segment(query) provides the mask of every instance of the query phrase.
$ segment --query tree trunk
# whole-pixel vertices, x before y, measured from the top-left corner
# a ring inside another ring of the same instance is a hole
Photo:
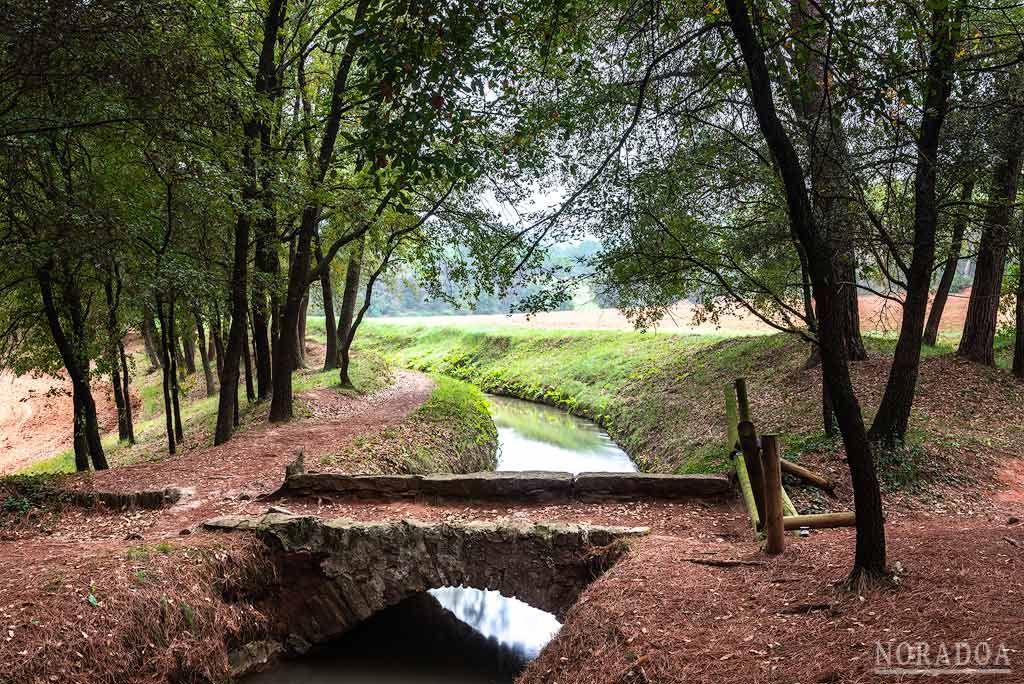
[[[342,386],[351,387],[351,382],[348,376],[348,363],[347,358],[350,344],[348,340],[352,337],[350,333],[356,308],[360,283],[363,251],[365,241],[361,240],[353,246],[348,261],[340,311],[336,330],[336,334],[339,340],[339,362]]]
[[[268,312],[268,295],[274,300],[273,289],[265,285],[266,281],[276,279],[279,269],[278,259],[272,243],[277,231],[271,219],[265,219],[260,222],[256,243],[255,266],[257,273],[253,290],[252,320],[256,378],[258,399],[263,402],[270,397],[272,380],[271,349],[269,334],[268,317],[273,315],[272,310]]]
[[[179,373],[175,356],[170,357],[171,364],[172,400],[175,425],[175,436],[179,444],[183,441],[183,427],[180,408],[180,396]],[[176,332],[175,317],[175,295],[173,291],[168,301],[167,316],[166,322],[168,327],[168,335],[173,349],[177,350],[179,346]]]
[[[166,432],[168,445],[168,452],[171,456],[176,453],[176,444],[171,393],[172,379],[171,355],[169,351],[169,344],[162,297],[157,295],[156,300],[158,317],[160,325],[162,384],[162,390],[164,406]]]
[[[308,289],[301,302],[295,339],[295,344],[294,357],[296,362],[295,369],[305,368],[305,347],[306,325],[309,298]]]
[[[142,325],[142,332],[145,350],[150,366],[149,372],[156,370],[160,365],[160,358],[154,339],[155,328],[151,314],[146,308],[144,315]]]
[[[213,354],[216,364],[218,386],[223,383],[223,375],[224,371],[223,366],[224,350],[221,321],[219,313],[216,313],[211,323],[211,343],[213,350]]]
[[[75,431],[82,434],[93,466],[97,471],[108,467],[101,441],[95,403],[91,393],[87,352],[86,324],[79,293],[69,273],[64,273],[63,292],[63,304],[71,320],[71,337],[66,333],[54,298],[51,268],[52,262],[37,271],[45,313],[52,337],[67,371],[72,384],[75,409]]]
[[[811,202],[807,192],[804,170],[796,151],[777,114],[764,52],[751,25],[745,0],[726,0],[732,30],[748,70],[753,106],[760,128],[779,170],[786,196],[789,216],[794,231],[805,248],[816,301],[823,376],[827,384],[847,455],[853,486],[857,516],[856,549],[851,581],[867,576],[880,576],[886,572],[885,536],[880,491],[871,450],[859,405],[850,380],[845,334],[838,309],[839,286],[833,246],[815,223]]]
[[[938,212],[936,188],[940,135],[949,106],[954,56],[960,36],[961,15],[959,11],[951,15],[949,6],[942,4],[932,10],[932,31],[926,80],[923,87],[924,105],[917,140],[917,156],[915,164],[913,250],[907,278],[901,325],[885,390],[870,432],[873,441],[889,445],[903,442],[908,429],[920,366],[924,326],[934,262]]]
[[[941,319],[956,272],[962,247],[964,234],[967,227],[969,208],[965,205],[971,201],[975,182],[972,179],[963,183],[960,199],[962,205],[954,220],[949,249],[943,271],[932,302],[923,338],[923,344],[933,347],[936,343]]]
[[[320,278],[325,325],[326,345],[326,352],[323,370],[326,371],[338,368],[339,352],[338,338],[333,303],[333,290],[330,267],[326,266],[323,270]],[[322,262],[324,257],[319,242],[316,247],[316,255],[317,263]]]
[[[122,379],[122,392],[125,399],[125,418],[128,434],[127,438],[129,444],[134,444],[136,440],[134,432],[132,402],[131,402],[129,369],[127,359],[127,355],[122,341],[118,341],[118,350],[120,362]]]
[[[195,361],[195,341],[192,336],[190,331],[187,330],[186,333],[181,335],[181,340],[184,362],[187,375],[192,375],[196,373],[197,369]]]
[[[197,336],[197,344],[199,351],[201,363],[203,370],[207,397],[212,397],[215,393],[215,385],[207,348],[206,336],[201,317],[197,312],[195,316]]]
[[[1010,234],[1010,228],[1021,169],[1022,151],[1024,147],[1024,110],[1015,93],[1009,93],[1012,102],[1007,125],[998,131],[1006,136],[1000,158],[995,159],[988,194],[988,200],[976,262],[976,268],[963,333],[957,353],[961,357],[986,365],[994,365],[994,339],[998,321],[998,308]]]
[[[231,284],[232,310],[230,327],[222,367],[217,420],[214,441],[215,445],[223,444],[231,438],[236,422],[240,366],[244,342],[248,303],[247,290],[248,244],[249,243],[250,221],[247,212],[241,211],[237,219],[234,231],[234,254]],[[255,186],[251,184],[245,194],[251,198],[255,198]],[[247,161],[247,168],[254,172],[251,156]]]
[[[76,471],[79,472],[85,472],[89,470],[89,449],[86,437],[86,428],[85,411],[80,398],[74,390],[72,393],[74,414],[73,421],[73,443]]]
[[[107,332],[108,338],[107,353],[110,369],[112,390],[118,418],[118,429],[119,441],[128,441],[131,434],[130,419],[125,406],[126,400],[121,379],[121,362],[119,349],[121,348],[121,333],[119,327],[117,313],[118,300],[115,296],[112,280],[109,276],[104,282],[104,289],[107,306]]]
[[[835,110],[827,70],[829,28],[822,19],[819,3],[803,0],[791,0],[791,22],[795,31],[805,33],[813,48],[794,53],[794,63],[799,73],[792,96],[808,146],[812,195],[811,199],[819,226],[824,230],[837,256],[835,268],[838,277],[840,318],[850,360],[865,360],[867,356],[860,329],[856,255],[853,242],[860,219],[850,204],[854,189],[849,179],[849,153],[841,113]]]
[[[243,344],[245,371],[246,375],[245,380],[247,404],[255,403],[256,399],[256,394],[253,379],[253,368],[249,342],[249,330],[248,325],[243,327]]]
[[[290,356],[294,350],[302,301],[308,290],[313,236],[320,222],[322,205],[319,201],[313,201],[304,208],[295,245],[295,252],[289,273],[287,292],[280,321],[279,339],[273,353],[273,393],[269,419],[276,422],[290,420],[293,415],[293,397]],[[326,119],[312,185],[317,188],[322,184],[334,157],[334,150],[340,128],[348,77],[358,48],[365,37],[365,31],[351,36],[346,45],[333,80],[330,110]],[[359,0],[353,16],[353,26],[360,26],[370,0]]]
[[[171,334],[170,339],[173,352],[172,360],[175,366],[176,372],[176,377],[179,373],[181,378],[185,378],[185,371],[184,354],[183,356],[181,341],[176,334]],[[168,326],[171,327],[171,322],[168,320]]]

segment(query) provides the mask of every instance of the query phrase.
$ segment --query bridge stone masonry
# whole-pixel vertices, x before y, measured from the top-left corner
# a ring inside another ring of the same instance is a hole
[[[626,553],[628,540],[647,534],[648,528],[607,527],[576,524],[533,524],[522,522],[427,523],[411,520],[366,523],[345,519],[325,520],[315,517],[271,513],[261,516],[226,516],[203,524],[209,530],[258,534],[270,548],[277,571],[269,609],[279,630],[270,640],[243,645],[231,656],[236,674],[280,652],[303,653],[315,644],[335,638],[377,612],[418,593],[444,586],[464,586],[496,590],[563,618],[585,587]]]
[[[301,456],[286,469],[285,481],[277,494],[299,496],[328,494],[368,498],[400,498],[423,497],[477,499],[564,499],[588,501],[638,498],[681,499],[699,497],[716,497],[729,494],[732,489],[732,481],[726,475],[679,475],[623,472],[591,472],[574,475],[567,472],[529,471],[490,471],[462,474],[402,475],[358,475],[306,472]]]

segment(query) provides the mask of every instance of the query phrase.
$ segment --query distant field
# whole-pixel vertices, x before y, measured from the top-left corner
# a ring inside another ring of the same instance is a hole
[[[543,329],[608,330],[630,330],[634,325],[617,309],[588,310],[547,312],[528,317],[524,314],[481,314],[378,317],[371,319],[375,322],[433,326],[467,326],[478,328],[513,326]],[[694,323],[696,308],[692,303],[684,302],[676,306],[656,329],[662,332],[688,334],[743,335],[772,333],[776,331],[752,315],[731,315],[722,317],[716,322]],[[860,296],[860,310],[863,331],[881,334],[895,332],[898,328],[901,311],[899,304],[874,295]],[[958,336],[963,326],[970,289],[950,296],[945,309],[940,329],[944,336]]]

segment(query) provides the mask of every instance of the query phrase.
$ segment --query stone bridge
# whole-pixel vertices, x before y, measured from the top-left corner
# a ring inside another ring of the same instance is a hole
[[[426,590],[444,586],[464,586],[496,590],[563,618],[586,586],[621,557],[626,549],[626,540],[646,534],[647,528],[602,527],[585,525],[474,522],[458,525],[407,520],[375,523],[356,522],[346,519],[324,520],[314,517],[270,513],[258,517],[230,516],[206,522],[206,529],[258,533],[274,552],[278,581],[274,588],[274,615],[285,650],[302,653],[312,645],[336,637],[380,610]],[[282,650],[281,642],[275,642],[272,650]]]

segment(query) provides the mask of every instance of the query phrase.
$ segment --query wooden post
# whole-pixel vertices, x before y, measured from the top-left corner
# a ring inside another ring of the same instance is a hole
[[[760,453],[756,432],[753,424],[749,421],[741,421],[738,426],[740,441],[758,513],[762,526],[765,519],[765,485]]]
[[[743,454],[739,450],[739,441],[737,407],[736,396],[732,384],[725,386],[725,408],[726,412],[728,449],[734,458],[734,463],[738,482],[748,514],[750,517],[755,535],[760,528],[760,517]]]
[[[739,414],[739,420],[748,422],[752,421],[746,383],[744,378],[737,378],[735,381],[735,390],[738,398]]]
[[[727,438],[728,442],[727,447],[730,451],[736,449],[739,442],[737,405],[736,396],[732,386],[725,386],[725,404],[727,427]]]
[[[766,533],[766,540],[765,551],[770,555],[776,555],[783,552],[785,543],[783,518],[781,472],[779,452],[776,436],[772,435],[763,435],[762,440],[762,454],[765,485],[765,510],[764,525]]]

